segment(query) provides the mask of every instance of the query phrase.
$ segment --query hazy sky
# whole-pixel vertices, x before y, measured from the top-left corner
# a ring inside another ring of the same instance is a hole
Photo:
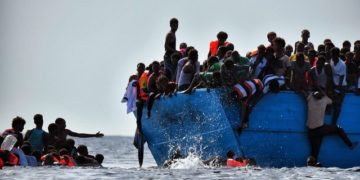
[[[224,30],[230,35],[228,39],[242,55],[263,43],[267,44],[266,33],[274,30],[289,43],[293,45],[295,41],[300,39],[300,31],[306,27],[311,33],[310,41],[316,46],[326,38],[331,38],[339,47],[344,40],[354,41],[360,38],[360,22],[359,17],[360,1],[354,0],[331,1],[327,0],[305,0],[299,1],[281,0],[271,1],[249,0],[224,1],[212,0],[184,0],[180,1],[160,0],[143,1],[125,0],[63,0],[59,1],[45,0],[0,0],[0,131],[10,127],[12,118],[19,115],[28,120],[25,129],[33,128],[33,114],[42,113],[45,120],[44,129],[58,117],[64,117],[69,128],[75,131],[93,133],[101,131],[108,135],[133,135],[135,127],[135,119],[133,115],[126,115],[126,106],[120,102],[125,90],[129,75],[134,74],[138,62],[149,63],[154,60],[161,60],[164,52],[163,46],[165,35],[169,30],[169,20],[173,17],[179,18],[179,28],[177,32],[177,48],[180,42],[186,42],[199,50],[201,63],[206,56],[210,40],[216,39],[217,31]]]

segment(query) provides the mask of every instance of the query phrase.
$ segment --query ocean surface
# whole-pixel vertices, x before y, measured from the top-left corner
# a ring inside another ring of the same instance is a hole
[[[225,167],[221,168],[210,167],[203,165],[199,159],[195,156],[188,157],[178,163],[173,165],[170,169],[158,168],[148,148],[145,149],[144,162],[143,168],[139,168],[137,157],[137,151],[132,144],[133,137],[110,136],[102,138],[93,138],[75,139],[76,145],[84,144],[88,146],[90,154],[94,155],[100,153],[104,155],[105,159],[102,168],[93,168],[89,167],[85,168],[79,167],[72,168],[60,167],[6,167],[0,171],[0,179],[88,179],[179,179],[269,179],[360,179],[360,167],[355,167],[350,169],[328,168],[313,168],[309,167],[293,168],[269,168],[253,167],[229,169]]]

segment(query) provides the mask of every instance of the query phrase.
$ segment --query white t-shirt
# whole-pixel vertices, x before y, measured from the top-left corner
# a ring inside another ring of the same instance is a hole
[[[335,65],[332,59],[330,63],[332,69],[333,81],[336,86],[340,85],[339,84],[340,78],[340,76],[344,76],[343,83],[342,81],[342,86],[346,86],[347,85],[346,80],[346,66],[342,59],[339,58],[339,60],[337,64]]]

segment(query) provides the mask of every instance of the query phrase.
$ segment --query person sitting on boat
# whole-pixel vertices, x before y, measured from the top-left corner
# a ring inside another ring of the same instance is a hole
[[[248,165],[248,161],[244,159],[239,161],[237,160],[235,160],[235,153],[232,151],[228,151],[227,153],[227,157],[226,166],[229,168],[244,167],[246,167]]]
[[[311,150],[310,156],[314,157],[317,160],[319,153],[320,148],[323,137],[327,135],[333,135],[335,134],[339,136],[350,149],[354,149],[359,142],[351,142],[345,133],[344,130],[337,125],[333,124],[328,125],[324,123],[325,110],[327,105],[332,103],[333,101],[321,91],[316,91],[311,94],[307,96],[307,102],[308,110],[307,119],[308,137],[310,142]]]
[[[43,116],[40,114],[36,114],[33,119],[34,119],[34,123],[36,126],[36,128],[27,131],[25,135],[24,140],[29,142],[30,143],[33,150],[37,150],[41,152],[43,152],[45,147],[47,146],[46,138],[47,134],[42,128],[43,126]]]
[[[180,73],[178,84],[178,91],[182,91],[187,89],[190,85],[195,74],[200,72],[200,64],[198,61],[198,52],[196,49],[192,49],[189,53],[185,64],[182,68],[181,72]]]
[[[170,97],[172,97],[172,95],[176,89],[176,84],[173,82],[169,81],[169,80],[165,75],[161,75],[157,78],[156,83],[156,84],[158,91],[158,95],[154,97],[157,98],[160,96],[162,96],[166,95]]]
[[[12,127],[11,129],[7,129],[0,135],[4,138],[8,135],[14,135],[12,136],[16,137],[17,141],[14,147],[21,147],[23,143],[24,140],[22,132],[24,128],[24,126],[26,122],[22,117],[16,116],[12,121]]]
[[[300,53],[297,53],[296,57],[296,61],[292,62],[291,63],[291,75],[290,84],[292,89],[296,91],[294,92],[306,91],[308,90],[307,77],[308,72],[310,68],[310,67],[309,63],[305,62],[305,58],[304,54]]]
[[[48,152],[48,147],[50,146],[55,147],[59,147],[58,129],[58,126],[54,123],[52,123],[48,125],[48,133],[46,137],[47,145],[48,146],[44,147],[45,152]]]
[[[69,129],[66,129],[66,121],[62,118],[57,118],[55,122],[55,123],[57,126],[57,136],[59,139],[59,147],[62,148],[66,148],[66,139],[68,135],[74,137],[86,138],[91,137],[102,137],[105,135],[97,131],[97,133],[96,134],[92,134],[80,133],[74,132]]]
[[[212,56],[216,56],[219,48],[220,47],[222,46],[225,47],[227,46],[228,42],[226,41],[228,37],[228,34],[226,32],[220,31],[217,35],[217,40],[213,41],[210,42],[210,46],[209,50],[208,57]]]

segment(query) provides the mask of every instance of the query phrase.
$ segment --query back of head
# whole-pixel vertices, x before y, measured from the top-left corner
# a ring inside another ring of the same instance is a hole
[[[273,43],[277,45],[279,49],[284,49],[286,44],[286,43],[284,39],[280,37],[275,37],[277,38],[273,39]]]
[[[55,124],[59,126],[66,124],[66,121],[62,118],[58,118],[55,120]]]
[[[230,43],[229,42],[226,46],[227,50],[230,51],[228,50],[234,51],[234,44]]]
[[[87,156],[88,155],[88,151],[87,146],[83,145],[79,145],[77,149],[77,150],[80,155]]]
[[[194,50],[194,47],[192,46],[188,46],[186,49],[186,51],[185,56],[188,57],[189,53],[193,48]]]
[[[26,122],[24,119],[18,116],[16,117],[12,120],[12,128],[16,131],[17,131],[21,132],[23,129]]]
[[[32,153],[32,148],[30,144],[26,143],[24,143],[21,147],[21,148],[25,155],[31,155]]]
[[[55,134],[57,131],[58,125],[54,123],[50,123],[52,124],[49,124],[48,128],[48,132],[51,134]]]
[[[34,124],[38,127],[42,127],[43,125],[43,116],[41,114],[38,114],[34,115],[34,119],[33,117],[34,121]]]
[[[340,49],[336,47],[333,47],[331,50],[331,54],[334,58],[334,55],[336,57],[340,56]]]
[[[171,19],[170,20],[170,26],[177,24],[178,24],[178,19],[177,18],[173,18]]]
[[[185,42],[181,42],[183,43],[180,43],[180,49],[187,48],[187,44]]]
[[[66,140],[66,143],[68,147],[74,147],[75,146],[75,142],[74,139],[69,138],[69,139]]]
[[[101,164],[103,163],[104,157],[102,154],[96,154],[95,158],[98,163]]]
[[[210,56],[207,61],[207,63],[209,66],[209,67],[214,64],[220,61],[219,60],[216,56]]]
[[[229,158],[233,158],[235,156],[234,152],[230,150],[231,151],[228,151],[226,155],[228,159]]]
[[[226,32],[222,31],[220,31],[217,35],[217,39],[220,40],[226,41],[228,37],[228,34]]]
[[[192,51],[191,49],[188,55],[188,58],[191,60],[196,61],[198,58],[198,51],[196,49],[192,49]]]

